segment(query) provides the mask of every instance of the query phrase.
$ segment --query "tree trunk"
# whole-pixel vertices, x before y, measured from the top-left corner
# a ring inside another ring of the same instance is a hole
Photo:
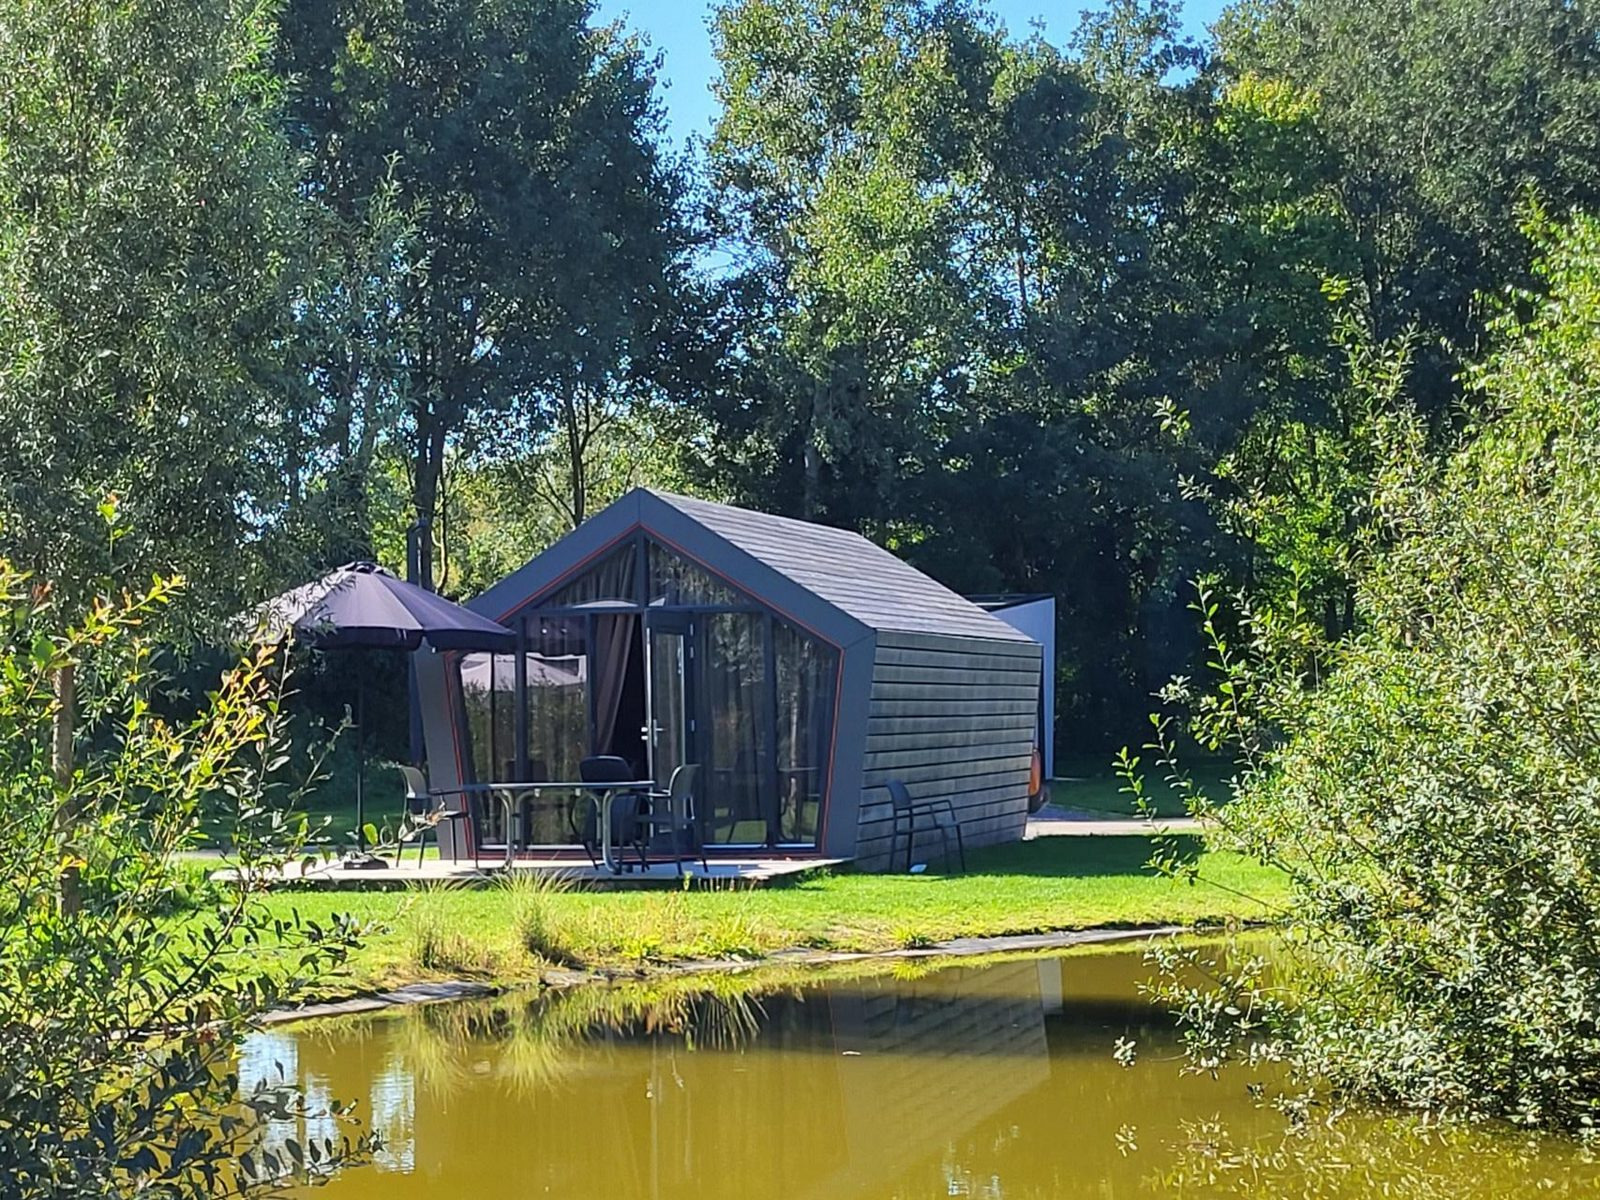
[[[430,533],[420,548],[420,576],[424,586],[432,588],[434,584],[432,531],[438,528],[437,515],[445,436],[445,430],[428,405],[420,405],[417,412],[417,449],[413,478],[413,503],[416,520]]]
[[[52,772],[57,792],[57,803],[54,822],[56,837],[63,860],[70,860],[76,856],[68,847],[78,817],[77,806],[72,793],[74,762],[73,750],[75,718],[75,666],[70,663],[57,668],[53,680],[55,705],[52,732]],[[59,876],[60,905],[63,915],[76,915],[82,908],[80,869],[74,865],[66,865]]]
[[[568,464],[569,480],[568,515],[574,529],[585,520],[587,505],[585,467],[586,443],[584,423],[577,398],[569,393],[562,401],[562,413],[568,445]]]
[[[811,403],[803,438],[802,452],[803,484],[801,517],[806,520],[815,520],[819,502],[821,457],[819,441],[821,436],[822,414],[827,386],[827,381],[819,376],[813,383]]]

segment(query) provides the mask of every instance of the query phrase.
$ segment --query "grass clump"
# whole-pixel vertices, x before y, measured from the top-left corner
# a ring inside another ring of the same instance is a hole
[[[496,973],[500,958],[492,948],[454,928],[449,918],[449,898],[456,889],[444,887],[431,887],[422,890],[406,910],[405,931],[408,941],[408,955],[412,965],[424,972],[474,976],[490,976]]]
[[[901,949],[912,950],[928,949],[937,944],[936,940],[923,931],[911,926],[898,926],[890,935],[895,945]]]
[[[569,905],[564,911],[558,911],[556,899],[575,891],[574,881],[566,874],[513,871],[502,877],[496,886],[509,897],[511,926],[521,947],[529,955],[553,966],[578,967],[585,965],[580,939],[575,936],[578,912]]]

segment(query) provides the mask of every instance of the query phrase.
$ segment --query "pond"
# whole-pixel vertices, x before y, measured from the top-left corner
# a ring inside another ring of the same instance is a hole
[[[275,1077],[278,1064],[314,1098],[353,1099],[385,1143],[374,1164],[347,1170],[314,1193],[330,1200],[533,1196],[718,1200],[725,1198],[1097,1197],[1246,1195],[1503,1197],[1596,1194],[1600,1172],[1577,1147],[1480,1130],[1440,1134],[1409,1120],[1368,1116],[1294,1134],[1277,1111],[1255,1104],[1243,1075],[1199,1076],[1182,1072],[1170,1023],[1141,999],[1138,984],[1148,973],[1138,948],[1051,956],[973,967],[899,967],[866,977],[806,976],[799,982],[722,977],[445,1005],[275,1029],[252,1037],[241,1055],[241,1080]],[[1117,1037],[1138,1039],[1138,1062],[1119,1067],[1111,1052]],[[286,1125],[270,1131],[274,1140],[336,1132]]]

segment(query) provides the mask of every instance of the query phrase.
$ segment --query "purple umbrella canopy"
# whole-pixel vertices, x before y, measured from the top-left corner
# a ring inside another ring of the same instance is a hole
[[[258,642],[290,638],[320,650],[417,650],[425,640],[435,650],[476,650],[502,652],[515,650],[516,637],[512,630],[399,578],[370,561],[347,564],[318,580],[286,592],[263,603],[250,614],[253,635]],[[382,866],[384,861],[365,854],[365,782],[366,750],[364,737],[365,673],[356,672],[356,854],[345,865],[357,867]]]
[[[515,634],[502,625],[399,578],[372,562],[346,564],[315,582],[287,591],[259,606],[252,615],[268,641],[288,636],[319,649],[387,649],[415,650],[425,641],[436,650],[514,650]]]

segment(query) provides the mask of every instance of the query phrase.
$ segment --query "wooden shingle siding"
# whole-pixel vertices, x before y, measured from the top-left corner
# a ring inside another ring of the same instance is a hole
[[[896,731],[887,730],[879,731],[882,723],[875,723],[866,740],[866,752],[888,754],[905,753],[910,754],[951,751],[960,751],[962,757],[986,757],[986,749],[994,742],[996,734],[1014,732],[1015,724],[997,724],[976,728],[949,729],[932,722]]]
[[[1016,666],[1007,666],[990,670],[963,667],[957,662],[947,666],[940,664],[914,665],[877,665],[874,677],[884,684],[955,684],[963,686],[975,684],[1006,686],[1028,686],[1030,680],[1036,679],[1036,671],[1027,659],[1015,659]]]
[[[877,661],[887,665],[918,665],[926,662],[937,665],[949,665],[951,657],[968,658],[988,656],[996,661],[989,663],[976,662],[972,664],[1005,669],[1006,660],[1015,658],[1038,663],[1041,653],[1039,644],[1004,626],[1009,636],[999,638],[984,636],[954,636],[910,631],[882,630],[877,645]]]
[[[996,714],[960,715],[947,712],[936,714],[931,713],[904,717],[868,716],[867,737],[896,738],[912,737],[922,734],[940,738],[947,733],[995,734],[1013,731],[1022,720],[1019,714]]]
[[[856,862],[867,869],[887,867],[894,836],[893,808],[885,785],[892,778],[904,782],[914,799],[948,799],[956,813],[968,848],[1019,838],[1025,829],[1037,713],[1041,650],[1035,642],[881,630],[877,635],[858,820]],[[930,832],[918,835],[914,860],[932,859],[940,852],[940,836]],[[895,869],[903,869],[904,843],[895,848]]]

